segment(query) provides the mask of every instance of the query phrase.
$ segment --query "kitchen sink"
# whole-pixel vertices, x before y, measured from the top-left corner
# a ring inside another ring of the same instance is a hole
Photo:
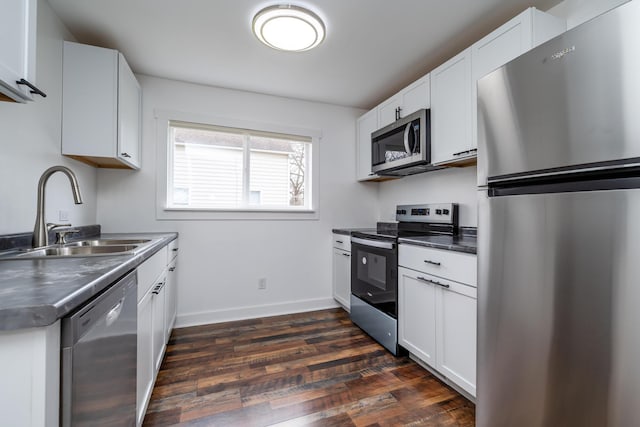
[[[97,239],[93,240],[85,240],[73,242],[63,245],[66,247],[97,247],[119,245],[136,245],[143,244],[147,243],[151,241],[150,239]]]
[[[150,239],[115,239],[89,239],[72,242],[61,245],[53,245],[39,248],[8,251],[0,254],[0,260],[31,259],[54,258],[87,257],[117,255],[129,255],[139,248],[153,241]]]
[[[48,247],[10,254],[0,259],[22,259],[41,258],[64,257],[77,257],[115,255],[124,255],[129,254],[138,246],[134,245],[107,245],[103,246],[62,246]]]

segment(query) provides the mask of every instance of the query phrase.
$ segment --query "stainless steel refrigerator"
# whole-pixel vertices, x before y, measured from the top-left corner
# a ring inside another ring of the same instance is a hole
[[[540,46],[478,81],[479,131],[479,207],[478,362],[477,423],[478,427],[579,426],[640,426],[640,0],[633,0]]]

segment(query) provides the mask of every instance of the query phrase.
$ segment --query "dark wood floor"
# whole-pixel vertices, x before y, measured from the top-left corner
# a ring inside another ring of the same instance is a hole
[[[340,308],[299,314],[177,329],[172,334],[144,422],[145,426],[185,425],[190,426],[376,426],[473,426],[475,415],[474,405],[406,357],[396,358],[351,323],[347,313]]]

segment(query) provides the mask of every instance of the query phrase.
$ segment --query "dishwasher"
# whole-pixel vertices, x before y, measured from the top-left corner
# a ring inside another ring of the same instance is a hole
[[[61,382],[60,415],[61,426],[135,426],[136,420],[137,321],[137,275],[135,269],[117,281],[105,291],[63,319],[61,327]]]

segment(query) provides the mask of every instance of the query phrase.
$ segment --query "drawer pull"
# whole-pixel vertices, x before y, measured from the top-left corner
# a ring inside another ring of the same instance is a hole
[[[177,252],[179,248],[173,248],[172,250],[173,252]]]
[[[157,284],[153,289],[152,293],[156,295],[158,295],[162,289],[165,285],[166,284],[166,280],[164,280],[164,281]]]
[[[343,244],[344,242],[340,240],[336,240],[336,243]]]
[[[350,257],[350,254],[344,253],[342,253],[343,256]]]
[[[439,262],[428,260],[424,260],[424,262],[432,265],[439,266],[442,264]]]
[[[439,282],[433,280],[427,279],[423,277],[420,276],[416,278],[421,281],[422,281],[445,288],[450,288],[450,285]]]
[[[176,268],[177,267],[170,267],[169,270],[170,272],[174,272]]]

